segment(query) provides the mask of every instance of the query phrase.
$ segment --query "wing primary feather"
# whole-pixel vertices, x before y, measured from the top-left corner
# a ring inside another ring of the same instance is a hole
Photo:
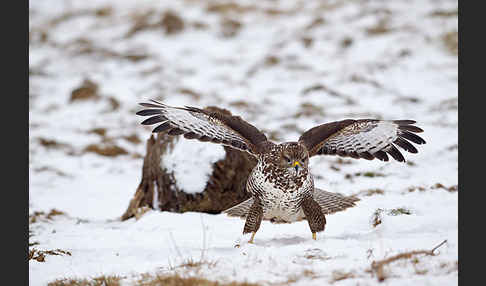
[[[137,115],[144,116],[148,116],[153,115],[162,114],[162,111],[159,109],[146,109],[142,110],[136,113]]]
[[[366,151],[365,152],[359,153],[361,158],[363,158],[367,160],[371,160],[375,158],[374,157],[370,152]]]
[[[389,161],[388,154],[387,156],[386,152],[379,150],[381,151],[378,151],[372,154],[374,155],[374,156],[380,160],[385,161]]]
[[[197,134],[193,132],[189,132],[184,134],[184,138],[189,139],[197,139],[202,135]]]
[[[160,102],[153,99],[150,99],[150,101],[156,104],[160,107],[161,107],[168,106]]]
[[[186,132],[178,128],[174,128],[172,129],[167,133],[170,135],[180,135],[185,133]]]
[[[348,153],[349,156],[356,159],[359,159],[360,157],[359,153],[355,151],[352,151]]]
[[[420,128],[416,126],[410,125],[399,125],[398,129],[399,128],[401,130],[406,130],[412,132],[419,133],[423,132],[423,129]]]
[[[405,159],[399,150],[392,144],[390,144],[388,148],[385,151],[389,154],[397,161],[401,162],[405,162]]]
[[[161,115],[157,115],[159,116],[154,116],[147,119],[141,122],[142,125],[151,125],[160,122],[169,120],[167,118]]]
[[[398,137],[394,142],[396,144],[400,147],[407,151],[411,153],[418,153],[418,150],[410,143],[406,140],[401,138],[402,137]]]
[[[139,103],[139,105],[146,107],[157,108],[161,108],[162,106],[158,104],[156,105],[157,104],[145,103]]]
[[[200,137],[199,140],[204,142],[208,142],[212,140],[212,138],[208,136],[204,135]]]
[[[414,120],[393,120],[393,123],[395,123],[399,125],[409,125],[414,124],[417,122]]]
[[[171,128],[170,122],[169,121],[165,121],[165,122],[161,124],[155,128],[154,128],[152,132],[154,133],[163,132]]]
[[[415,134],[405,130],[401,130],[399,133],[399,137],[400,136],[417,144],[425,144],[426,142],[424,139],[419,136]]]

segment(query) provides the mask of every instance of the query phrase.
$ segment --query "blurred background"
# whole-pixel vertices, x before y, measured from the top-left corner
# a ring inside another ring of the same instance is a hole
[[[145,147],[151,128],[138,124],[143,120],[135,115],[139,102],[153,98],[172,105],[217,106],[229,109],[264,131],[271,140],[296,140],[303,131],[318,124],[347,118],[414,119],[428,131],[441,138],[431,149],[452,154],[451,169],[457,171],[457,95],[458,10],[457,1],[432,0],[426,1],[286,1],[282,0],[262,1],[37,1],[29,1],[29,209],[69,208],[73,213],[99,217],[111,217],[121,214],[139,182]],[[94,206],[88,215],[78,203],[79,198]],[[112,203],[103,203],[108,197]]]
[[[433,246],[444,232],[451,249],[446,253],[457,269],[457,202],[458,134],[458,2],[446,0],[382,1],[354,0],[271,0],[147,1],[69,0],[59,1],[29,0],[29,234],[38,246],[47,247],[51,242],[66,239],[65,248],[70,250],[87,237],[74,238],[72,229],[54,238],[49,225],[39,224],[39,217],[62,214],[70,216],[69,225],[97,221],[103,224],[122,216],[140,181],[147,140],[153,127],[139,125],[143,119],[134,114],[140,109],[139,102],[155,99],[170,105],[208,106],[213,105],[227,109],[264,131],[270,139],[278,142],[297,139],[302,132],[318,124],[349,118],[412,119],[426,131],[421,135],[428,143],[418,147],[419,154],[404,153],[408,163],[355,160],[344,160],[331,156],[312,157],[310,165],[318,187],[347,195],[358,194],[364,198],[372,194],[385,194],[377,199],[363,200],[355,218],[364,217],[363,232],[368,232],[367,218],[378,207],[408,203],[414,214],[425,215],[413,224],[421,235],[427,233],[427,245]],[[45,279],[46,268],[30,264],[32,277]],[[205,159],[205,152],[188,149],[186,157]],[[53,278],[74,263],[49,268]],[[100,249],[101,268],[111,264],[103,262],[112,252],[103,256]],[[97,272],[98,268],[86,268],[83,273]],[[390,241],[397,242],[392,228]],[[55,224],[58,232],[66,226]],[[415,243],[416,237],[405,236]],[[131,259],[126,267],[134,267]],[[86,244],[89,253],[93,244]],[[148,253],[139,263],[147,261]]]

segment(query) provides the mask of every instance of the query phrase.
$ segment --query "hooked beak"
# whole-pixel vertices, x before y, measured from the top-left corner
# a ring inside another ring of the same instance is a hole
[[[300,167],[302,167],[299,161],[294,161],[292,165],[295,169],[298,174],[299,168]]]

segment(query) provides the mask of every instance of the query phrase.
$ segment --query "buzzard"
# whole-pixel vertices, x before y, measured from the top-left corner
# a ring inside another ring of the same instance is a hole
[[[248,153],[256,157],[257,163],[247,179],[246,189],[253,197],[224,211],[228,215],[246,218],[242,235],[252,235],[248,243],[252,243],[263,219],[279,223],[287,223],[307,219],[314,241],[317,233],[324,230],[326,222],[325,215],[352,207],[357,199],[326,191],[316,188],[308,166],[310,157],[318,155],[333,155],[371,160],[376,158],[383,161],[389,161],[389,154],[395,161],[406,162],[397,146],[411,153],[418,153],[417,149],[410,142],[423,145],[426,141],[415,133],[424,132],[421,128],[414,126],[416,122],[412,120],[347,119],[316,126],[304,132],[296,142],[286,142],[278,144],[270,141],[261,131],[238,116],[227,115],[194,107],[173,107],[151,99],[151,102],[139,104],[148,108],[137,112],[139,116],[151,116],[140,124],[147,125],[158,124],[152,132],[166,132],[170,135],[182,135],[186,138],[222,144]]]

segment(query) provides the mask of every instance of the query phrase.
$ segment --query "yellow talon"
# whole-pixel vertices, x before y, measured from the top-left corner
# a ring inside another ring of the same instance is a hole
[[[315,240],[316,240],[316,233],[314,233],[316,232],[312,233],[312,239]]]

